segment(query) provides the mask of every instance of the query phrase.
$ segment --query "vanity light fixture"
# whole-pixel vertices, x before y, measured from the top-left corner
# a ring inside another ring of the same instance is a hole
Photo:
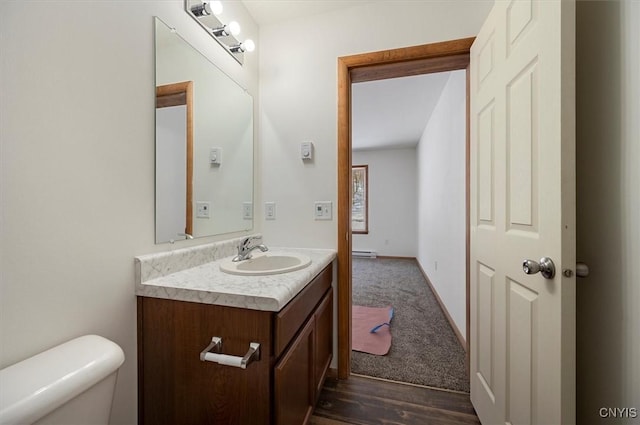
[[[222,23],[219,16],[222,12],[223,7],[221,1],[185,0],[185,11],[236,60],[242,65],[244,60],[244,52],[251,52],[255,50],[255,44],[252,40],[248,39],[243,42],[237,38],[240,32],[240,26],[237,21],[232,21],[227,24]]]
[[[230,23],[217,28],[213,28],[211,31],[215,37],[221,37],[236,36],[241,32],[240,25],[235,21],[230,22]]]
[[[236,53],[253,52],[255,49],[255,43],[250,39],[248,39],[243,42],[233,46],[230,46],[229,49],[232,53]]]
[[[201,3],[193,5],[190,9],[194,16],[199,17],[212,15],[219,15],[222,13],[223,9],[222,3],[220,1],[216,1],[208,2],[205,1]]]

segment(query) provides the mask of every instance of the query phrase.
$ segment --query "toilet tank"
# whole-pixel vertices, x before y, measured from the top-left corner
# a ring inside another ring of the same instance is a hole
[[[118,345],[108,339],[95,335],[87,335],[69,341],[6,368],[0,371],[0,425],[17,424],[59,424],[69,425],[108,424],[117,372],[124,361],[124,353]]]

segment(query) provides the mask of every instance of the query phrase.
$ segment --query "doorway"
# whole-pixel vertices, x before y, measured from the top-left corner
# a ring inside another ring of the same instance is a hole
[[[468,122],[469,112],[469,51],[474,38],[463,39],[338,58],[338,308],[338,377],[344,379],[350,375],[351,367],[351,316],[352,282],[351,197],[351,168],[352,164],[351,117],[351,83],[455,70],[467,70],[466,84],[467,88],[466,111],[467,118],[465,180],[466,227],[465,258],[468,266],[469,254],[469,128]],[[467,266],[466,275],[466,339],[467,343],[466,363],[467,371],[469,364],[469,271]]]
[[[165,170],[156,177],[156,242],[172,241],[182,235],[193,235],[193,138],[193,80],[156,86],[156,168]],[[182,204],[174,202],[180,199],[184,200]]]

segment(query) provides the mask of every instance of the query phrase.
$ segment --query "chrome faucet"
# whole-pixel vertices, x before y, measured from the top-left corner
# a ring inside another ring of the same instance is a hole
[[[252,258],[251,252],[258,248],[262,252],[268,251],[268,247],[263,244],[253,245],[251,244],[255,241],[258,241],[262,239],[261,237],[254,236],[248,237],[242,240],[238,246],[238,253],[232,260],[233,262],[237,262],[245,260]]]

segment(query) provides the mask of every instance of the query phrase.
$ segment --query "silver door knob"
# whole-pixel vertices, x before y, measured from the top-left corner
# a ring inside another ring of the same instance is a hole
[[[552,279],[555,275],[555,266],[552,260],[548,257],[542,257],[539,262],[534,261],[529,259],[523,261],[523,270],[526,274],[531,275],[536,273],[541,272],[544,278],[548,279]]]
[[[584,263],[578,262],[576,265],[576,276],[584,278],[589,276],[589,269],[588,265]]]

